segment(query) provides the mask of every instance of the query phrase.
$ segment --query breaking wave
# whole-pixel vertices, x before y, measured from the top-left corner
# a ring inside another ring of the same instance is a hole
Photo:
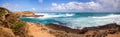
[[[103,14],[105,15],[99,14],[86,14],[78,13],[80,14],[76,13],[78,14],[74,13],[59,13],[61,14],[53,13],[54,14],[48,13],[39,13],[35,15],[45,15],[42,17],[22,17],[21,20],[32,22],[34,22],[46,24],[47,23],[48,24],[49,23],[53,23],[58,24],[72,28],[76,29],[77,28],[82,28],[87,27],[98,26],[107,24],[111,23],[115,23],[114,22],[118,24],[120,24],[120,14]],[[98,16],[99,15],[101,16]],[[29,19],[29,20],[28,21],[28,19]]]

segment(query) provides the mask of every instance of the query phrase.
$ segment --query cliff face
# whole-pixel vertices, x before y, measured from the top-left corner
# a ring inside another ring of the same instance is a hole
[[[7,19],[8,14],[12,13],[11,12],[5,8],[0,7],[0,37],[15,37],[15,36],[11,29],[8,28],[10,28],[10,24],[7,24],[10,22],[7,22],[8,17]]]
[[[5,24],[6,25],[5,21],[6,19],[6,15],[8,15],[10,13],[9,10],[8,10],[5,8],[0,7],[0,25],[4,26],[2,25]],[[8,25],[7,24],[7,26],[8,26]]]
[[[16,12],[14,13],[18,16],[24,16],[31,17],[35,16],[34,12],[26,11],[22,12]]]
[[[1,26],[7,27],[10,28],[10,25],[15,22],[18,21],[18,16],[16,16],[16,15],[5,8],[0,7],[0,22]]]
[[[9,12],[7,9],[0,7],[0,24],[2,24],[2,21],[6,20],[5,19],[5,14],[6,16]]]
[[[15,35],[18,35],[22,33],[21,31],[20,33],[20,29],[24,24],[25,26],[25,22],[19,20],[18,17],[17,15],[16,17],[16,15],[5,8],[0,7],[0,37],[15,37]]]

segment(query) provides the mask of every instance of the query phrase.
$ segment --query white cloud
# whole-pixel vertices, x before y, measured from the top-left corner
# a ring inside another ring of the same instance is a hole
[[[32,10],[37,10],[34,8],[32,8]]]
[[[91,1],[91,2],[68,2],[68,3],[60,3],[60,4],[57,4],[57,3],[52,3],[51,5],[53,6],[51,8],[49,8],[50,11],[58,11],[59,12],[59,11],[68,11],[69,12],[70,11],[71,12],[71,11],[76,11],[76,12],[89,12],[89,11],[92,11],[92,12],[120,12],[120,0],[97,0],[96,2],[95,1]],[[48,8],[47,9],[48,9]]]
[[[19,7],[18,9],[19,5],[18,4],[14,4],[4,3],[1,5],[0,6],[1,7],[3,7],[8,9],[12,11],[21,11]]]
[[[119,8],[120,4],[120,0],[97,0],[97,2],[98,2],[103,6],[106,11],[120,11],[120,6]]]
[[[4,7],[10,9],[12,11],[19,11],[30,10],[30,9],[35,11],[38,10],[46,12],[46,11],[50,12],[49,11],[55,12],[56,11],[60,12],[58,11],[65,12],[73,12],[71,11],[76,12],[90,12],[88,11],[95,12],[120,12],[120,0],[96,0],[98,1],[84,2],[75,2],[61,3],[51,3],[51,5],[52,7],[40,9],[35,8],[25,9],[21,9],[24,8],[18,5],[19,4],[15,4],[5,3],[0,5],[0,7]],[[43,2],[43,0],[38,0],[39,2]]]
[[[25,8],[17,4],[4,3],[0,5],[0,7],[3,7],[9,9],[11,11],[36,11],[38,9],[33,7],[34,8]]]
[[[44,1],[42,0],[38,0],[40,3]]]
[[[77,11],[75,12],[84,11],[88,11],[92,10],[95,11],[99,9],[102,9],[101,5],[99,3],[91,2],[84,3],[80,2],[71,2],[67,3],[61,3],[63,4],[52,3],[52,7],[51,10],[54,11]]]

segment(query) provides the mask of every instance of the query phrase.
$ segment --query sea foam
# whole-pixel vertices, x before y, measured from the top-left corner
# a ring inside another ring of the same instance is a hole
[[[90,27],[95,26],[106,25],[104,24],[115,23],[120,24],[120,14],[104,14],[106,15],[98,14],[88,14],[76,13],[78,14],[72,13],[62,13],[58,14],[60,13],[53,14],[55,13],[50,14],[52,13],[38,13],[35,15],[45,15],[42,17],[25,17],[22,19],[21,20],[29,21],[30,22],[34,22],[46,24],[47,23],[48,24],[49,23],[53,23],[58,24],[72,28],[76,28],[74,29],[79,28]],[[102,15],[100,16],[97,15]],[[29,20],[26,19],[31,19]]]

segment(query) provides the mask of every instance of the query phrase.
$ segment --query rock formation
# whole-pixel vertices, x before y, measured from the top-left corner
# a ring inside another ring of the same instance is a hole
[[[26,11],[22,12],[16,12],[14,13],[18,16],[23,16],[30,17],[34,17],[35,16],[34,12]]]
[[[58,32],[54,32],[54,31],[51,32],[50,33],[52,33],[56,35],[57,33],[60,34],[56,36],[66,36],[66,37],[110,37],[111,36],[117,37],[120,36],[120,25],[116,24],[116,23],[110,23],[110,24],[107,24],[102,26],[96,26],[96,27],[87,27],[82,29],[71,29],[71,28],[65,26],[61,26],[61,25],[53,24],[52,23],[47,25],[47,27],[53,29],[53,30],[58,30]],[[59,31],[62,31],[62,32],[59,32]],[[67,36],[68,34],[69,36]],[[114,36],[115,34],[116,36]],[[71,35],[70,35],[71,32]],[[61,35],[64,34],[64,35]],[[59,33],[58,33],[59,32]],[[79,36],[78,36],[79,35]]]
[[[10,11],[5,8],[0,7],[0,23],[1,25],[9,28],[10,26],[9,27],[7,20],[6,22],[7,16],[10,12],[11,13]]]
[[[20,20],[18,20],[18,16],[16,16],[16,15],[5,8],[0,7],[0,27],[1,27],[1,30],[0,30],[2,33],[0,33],[0,37],[13,37],[14,34],[14,37],[15,37],[16,34],[15,34],[16,31],[19,31],[20,27],[22,27],[22,25],[24,23],[20,22]],[[17,30],[14,29],[17,29]],[[17,32],[17,33],[19,33]],[[9,34],[9,33],[11,33]],[[4,34],[3,34],[4,33]],[[10,35],[11,34],[11,35]],[[8,35],[8,36],[7,36]]]

